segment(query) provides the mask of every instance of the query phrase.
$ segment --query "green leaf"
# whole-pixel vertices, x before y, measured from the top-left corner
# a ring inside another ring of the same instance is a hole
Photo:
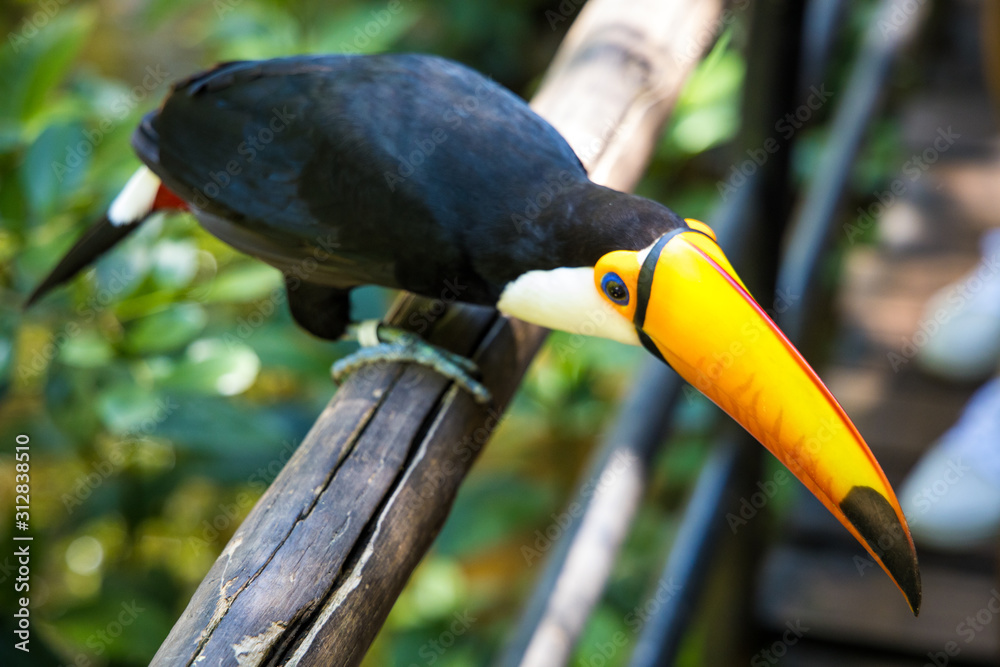
[[[465,485],[460,490],[459,498],[435,544],[436,551],[443,555],[458,557],[485,550],[517,533],[529,532],[528,528],[538,524],[542,508],[552,506],[552,493],[539,484],[509,475],[497,475]],[[556,529],[562,530],[554,518],[550,520]],[[486,507],[490,508],[488,512],[481,511]]]
[[[4,91],[0,98],[0,118],[8,121],[27,120],[42,109],[52,89],[60,83],[77,60],[79,52],[92,29],[97,15],[96,8],[75,8],[54,2],[44,6],[37,5],[38,11],[29,11],[25,19],[12,30],[0,52],[0,71],[5,72],[3,81]]]
[[[671,137],[679,148],[686,153],[695,154],[699,153],[734,137],[738,128],[739,116],[737,107],[731,105],[717,105],[698,109],[684,116],[674,127],[671,132]]]
[[[153,275],[158,284],[165,288],[179,289],[189,284],[197,272],[198,268],[198,249],[196,243],[191,240],[178,240],[162,239],[152,249]]]
[[[62,363],[79,368],[99,368],[111,362],[114,357],[114,350],[105,337],[95,330],[89,329],[80,331],[76,336],[68,338],[62,345],[59,352],[59,358]]]
[[[716,45],[710,55],[699,64],[685,86],[660,145],[665,157],[672,159],[673,151],[678,151],[683,155],[693,155],[732,139],[739,129],[740,91],[745,75],[745,64],[739,53],[730,47],[728,38],[724,36]]]
[[[249,317],[237,323],[233,329],[226,332],[226,339],[232,336],[252,346],[261,359],[263,364],[270,367],[281,366],[302,376],[307,375],[329,383],[329,367],[336,359],[354,350],[354,343],[324,341],[306,333],[290,321],[290,317],[284,312],[273,319],[264,321],[260,327],[253,327]],[[287,306],[278,304],[279,310],[287,311]]]
[[[320,52],[355,53],[378,53],[388,49],[407,31],[418,21],[419,15],[415,8],[401,2],[375,6],[363,5],[333,14],[323,27],[317,39],[313,40],[313,50]]]
[[[5,336],[0,336],[0,386],[6,380],[11,361],[12,344],[10,339]]]
[[[215,302],[248,303],[267,296],[278,290],[282,289],[281,273],[276,269],[261,262],[242,262],[223,271],[209,285],[205,301],[210,303]]]
[[[678,104],[687,107],[697,107],[728,100],[739,105],[739,91],[745,75],[745,62],[738,51],[729,49],[729,41],[721,39],[710,55],[698,65],[685,86]]]
[[[153,392],[136,387],[134,380],[126,380],[101,393],[97,400],[97,409],[102,422],[109,431],[120,434],[130,432],[149,432],[148,425],[158,423],[165,418],[167,404],[161,396]]]
[[[32,213],[39,220],[49,217],[56,211],[62,199],[78,187],[89,164],[90,151],[76,151],[73,144],[87,144],[82,140],[81,127],[77,124],[56,123],[47,127],[36,139],[28,150],[21,168],[21,182]]]
[[[218,0],[215,5],[217,21],[211,22],[207,21],[202,24],[205,40],[218,45],[218,55],[222,60],[278,57],[302,51],[302,34],[293,17],[286,12],[258,3],[247,3],[235,0]]]
[[[260,368],[260,362],[255,352],[248,346],[235,340],[203,339],[194,342],[188,348],[183,360],[175,366],[171,374],[161,381],[163,386],[173,390],[230,396],[242,393],[252,385],[256,378]]]
[[[297,443],[304,433],[292,428],[276,411],[247,406],[230,399],[210,396],[176,395],[170,399],[177,406],[155,430],[157,436],[170,438],[178,449],[203,454],[227,457],[226,467],[220,473],[244,475],[237,469],[253,456],[265,453],[270,457],[280,456],[284,461],[292,448],[289,443]],[[241,458],[239,462],[228,459],[235,455]]]
[[[133,236],[100,259],[95,265],[96,291],[96,301],[102,305],[120,301],[134,292],[147,277],[151,265],[149,247],[143,239]]]
[[[76,646],[74,664],[107,664],[110,657],[112,664],[145,664],[156,649],[162,636],[170,629],[170,616],[163,611],[160,599],[147,593],[134,577],[117,583],[120,590],[104,591],[102,595],[78,606],[60,616],[59,621],[60,634]],[[99,663],[90,658],[102,656]],[[132,573],[123,575],[120,571],[116,575],[120,578]]]
[[[153,354],[167,352],[177,349],[189,343],[202,332],[207,322],[207,315],[200,305],[192,303],[178,303],[165,310],[141,319],[128,329],[125,343],[132,351],[142,354]]]

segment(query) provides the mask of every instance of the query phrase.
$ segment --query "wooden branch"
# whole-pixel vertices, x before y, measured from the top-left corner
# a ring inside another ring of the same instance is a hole
[[[628,2],[597,0],[586,3],[562,44],[531,106],[564,136],[584,162],[592,181],[627,192],[634,188],[644,172],[660,132],[687,78],[724,24],[720,20],[722,0],[632,0]]]
[[[437,318],[428,340],[462,354],[474,354],[497,405],[486,411],[441,377],[421,367],[388,364],[359,372],[342,386],[286,466],[229,542],[153,659],[152,665],[206,664],[213,665],[358,665],[411,573],[440,530],[460,484],[494,427],[546,333],[540,328],[503,318],[490,309],[438,304],[403,295],[386,320],[397,326]],[[532,107],[565,133],[596,180],[626,190],[638,180],[685,73],[697,62],[688,49],[718,8],[718,0],[618,3],[611,0],[591,1],[559,53]]]

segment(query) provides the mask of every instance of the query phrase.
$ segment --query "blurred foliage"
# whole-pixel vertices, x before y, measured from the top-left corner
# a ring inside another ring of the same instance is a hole
[[[296,446],[334,390],[327,369],[348,348],[314,340],[291,323],[278,272],[219,243],[186,215],[152,220],[86,273],[24,313],[22,301],[91,220],[97,218],[138,164],[127,142],[140,117],[164,96],[171,80],[221,60],[319,52],[427,51],[462,60],[526,96],[537,83],[570,21],[552,21],[560,3],[541,0],[402,1],[400,13],[388,14],[386,2],[355,0],[330,5],[319,0],[52,1],[3,3],[4,42],[0,55],[0,394],[0,498],[13,498],[13,437],[31,435],[33,664],[132,665],[146,664],[217,554]],[[482,455],[431,555],[419,567],[372,650],[367,665],[484,665],[502,644],[540,567],[526,561],[523,549],[552,529],[643,353],[611,343],[554,333],[490,447]],[[743,75],[742,18],[737,17],[686,87],[640,191],[692,216],[708,217],[738,128]],[[620,629],[635,638],[627,616],[652,588],[657,568],[671,541],[677,513],[707,452],[706,437],[716,411],[698,396],[684,400],[672,446],[665,451],[606,598],[590,623],[575,664],[591,665],[587,652]],[[379,316],[390,297],[382,290],[363,289],[355,295],[355,317]],[[861,190],[871,187],[892,157],[891,144],[866,155]],[[798,173],[808,174],[824,135],[810,131],[802,136]],[[9,641],[0,648],[0,663],[13,664]],[[0,522],[0,540],[10,545],[10,521]],[[606,663],[622,665],[625,651]],[[3,597],[11,584],[4,569]]]

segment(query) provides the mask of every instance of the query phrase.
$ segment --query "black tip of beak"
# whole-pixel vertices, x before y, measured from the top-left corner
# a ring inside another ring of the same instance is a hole
[[[895,511],[886,498],[869,486],[854,486],[840,504],[840,509],[863,537],[874,552],[878,554],[889,572],[907,599],[914,615],[918,615],[921,601],[921,581],[915,552],[906,531],[900,522]]]

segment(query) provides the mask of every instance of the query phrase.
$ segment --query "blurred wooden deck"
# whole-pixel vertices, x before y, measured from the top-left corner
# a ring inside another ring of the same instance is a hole
[[[841,318],[837,349],[823,375],[870,444],[896,489],[920,456],[955,421],[975,387],[953,385],[924,376],[911,360],[894,371],[890,359],[919,328],[924,304],[935,291],[960,277],[978,262],[978,237],[983,229],[1000,225],[1000,146],[985,93],[956,90],[953,85],[911,101],[902,115],[905,146],[916,155],[932,145],[938,129],[951,127],[962,137],[917,179],[898,174],[906,189],[882,219],[878,244],[853,246],[845,257],[845,276],[836,305]],[[752,664],[893,666],[900,665],[1000,665],[1000,619],[987,606],[994,597],[1000,598],[995,547],[953,555],[917,544],[925,592],[921,616],[915,620],[889,579],[876,567],[858,568],[868,557],[816,500],[803,493],[803,502],[781,532],[783,541],[764,555],[755,610],[766,639]],[[783,643],[783,633],[796,625],[803,636],[792,645]]]

